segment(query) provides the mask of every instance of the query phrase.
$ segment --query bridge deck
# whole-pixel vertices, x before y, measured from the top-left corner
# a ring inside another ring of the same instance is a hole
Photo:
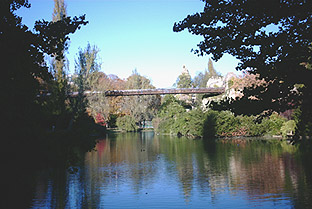
[[[105,96],[128,96],[149,95],[155,95],[176,94],[204,94],[207,96],[214,96],[219,95],[225,92],[225,88],[221,87],[217,88],[189,88],[169,89],[142,89],[124,90],[120,90],[104,91],[106,92],[100,91],[85,91],[84,93],[85,95],[90,94],[105,94]],[[50,94],[52,93],[47,93],[41,92],[41,93],[37,95],[37,97],[48,96],[52,95]],[[78,92],[71,92],[69,95],[74,97],[78,95]]]
[[[107,96],[127,96],[146,95],[155,95],[174,94],[205,94],[211,96],[219,95],[220,94],[224,93],[225,89],[226,88],[182,88],[178,89],[146,89],[126,90],[122,90],[106,91],[105,94]]]

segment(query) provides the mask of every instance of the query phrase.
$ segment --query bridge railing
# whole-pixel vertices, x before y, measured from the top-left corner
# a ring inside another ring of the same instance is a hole
[[[208,96],[214,96],[219,95],[225,92],[225,88],[223,87],[218,87],[216,88],[183,88],[167,89],[163,88],[155,89],[138,89],[122,90],[102,91],[86,91],[85,90],[84,95],[93,94],[103,94],[106,96],[128,96],[149,95],[155,95],[176,94],[205,94]],[[52,94],[48,92],[41,92],[43,93],[37,95],[37,97],[45,96],[49,96]],[[72,92],[68,94],[73,97],[78,96],[79,92]]]
[[[174,94],[202,94],[217,95],[221,94],[225,92],[225,88],[221,87],[219,88],[189,88],[169,89],[140,89],[124,90],[120,90],[106,91],[105,94],[107,96],[127,96],[146,95],[155,95]]]

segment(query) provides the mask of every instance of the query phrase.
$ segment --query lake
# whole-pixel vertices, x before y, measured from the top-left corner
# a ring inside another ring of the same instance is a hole
[[[94,150],[83,154],[84,159],[81,163],[70,169],[42,169],[35,172],[29,179],[29,183],[17,188],[19,196],[15,199],[21,203],[23,208],[180,208],[312,208],[312,176],[311,155],[295,146],[290,145],[285,141],[246,138],[227,140],[219,140],[214,143],[209,140],[194,140],[160,135],[156,135],[152,132],[142,132],[140,133],[121,133],[111,134],[98,141]]]

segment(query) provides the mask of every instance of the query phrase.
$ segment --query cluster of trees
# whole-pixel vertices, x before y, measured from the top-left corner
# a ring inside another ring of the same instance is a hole
[[[69,45],[69,34],[73,33],[88,23],[84,15],[79,17],[71,17],[67,16],[64,0],[54,0],[55,4],[52,21],[41,20],[36,22],[33,31],[22,23],[22,18],[15,14],[16,10],[22,7],[30,8],[29,0],[5,0],[0,2],[0,49],[2,68],[2,73],[0,85],[1,93],[1,115],[0,120],[2,137],[1,142],[2,146],[1,159],[6,160],[2,164],[6,166],[16,165],[15,159],[23,168],[27,169],[31,166],[60,165],[71,165],[78,160],[77,150],[88,150],[94,148],[94,141],[84,140],[86,135],[95,130],[101,130],[85,112],[84,100],[82,96],[74,98],[69,96],[73,86],[69,85],[68,70],[68,62],[65,55]],[[82,77],[85,73],[82,68],[76,71]],[[79,87],[80,91],[90,83],[82,83]],[[10,159],[6,156],[16,156]]]
[[[12,0],[1,2],[1,26],[0,37],[1,49],[3,56],[4,71],[1,84],[3,100],[1,110],[3,110],[2,120],[6,131],[12,133],[12,138],[17,138],[21,136],[31,138],[35,135],[41,136],[50,131],[59,132],[80,127],[88,127],[95,122],[103,126],[116,126],[116,121],[119,117],[119,126],[123,129],[121,121],[125,120],[135,124],[130,127],[136,127],[144,122],[153,118],[160,103],[160,96],[124,97],[107,97],[103,94],[84,94],[85,91],[102,91],[124,89],[138,89],[155,88],[149,79],[141,75],[135,70],[129,78],[123,80],[114,75],[107,75],[101,72],[101,64],[98,47],[89,44],[84,48],[79,48],[75,61],[75,73],[69,77],[68,61],[65,55],[69,45],[69,34],[74,32],[82,26],[88,23],[83,16],[71,18],[67,16],[67,10],[64,0],[54,0],[54,8],[51,21],[37,21],[34,28],[36,32],[31,32],[22,22],[22,18],[16,15],[15,11],[21,7],[31,7],[27,0]],[[70,92],[78,92],[77,96],[71,96]]]
[[[6,134],[13,138],[27,138],[28,134],[35,134],[57,123],[63,125],[61,117],[73,112],[68,111],[67,83],[65,74],[66,60],[64,54],[68,47],[69,34],[73,33],[82,26],[87,24],[85,16],[75,17],[70,17],[66,16],[66,10],[62,0],[55,0],[55,8],[52,21],[46,21],[42,20],[35,23],[34,32],[30,30],[22,22],[22,18],[16,15],[15,11],[22,7],[31,7],[27,0],[7,0],[0,3],[1,12],[0,21],[0,48],[2,56],[1,60],[2,64],[3,74],[1,78],[0,86],[2,93],[1,112],[2,110],[1,121],[2,127]],[[46,92],[50,92],[52,97],[46,98],[37,95],[42,95]],[[45,61],[48,56],[51,61],[51,66]]]
[[[175,118],[180,118],[180,111],[186,111],[187,108],[198,107],[200,106],[203,95],[198,95],[194,102],[191,95],[168,96],[164,97],[147,95],[145,96],[133,96],[120,99],[121,105],[120,107],[116,125],[121,129],[125,131],[135,131],[139,129],[137,128],[146,122],[144,121],[154,121],[154,126],[161,122],[161,118],[167,114],[158,110],[169,104],[171,100],[173,100],[182,105],[181,107],[175,106],[168,108],[173,108],[173,113]],[[192,79],[188,71],[184,65],[183,68],[183,72],[178,77],[174,86],[178,88],[193,88],[206,87],[207,81],[211,78],[220,76],[213,66],[212,60],[209,58],[208,67],[204,72],[205,73],[200,72]],[[129,78],[128,77],[123,86],[126,89],[151,89],[156,88],[151,85],[150,80],[142,76],[135,70]],[[168,128],[167,133],[177,133],[170,127],[166,127]],[[170,119],[165,122],[170,124]],[[189,124],[185,123],[186,127]],[[156,114],[158,118],[155,118]]]
[[[178,88],[205,88],[209,79],[214,77],[218,77],[222,76],[217,72],[213,65],[213,63],[211,59],[209,57],[208,65],[208,69],[205,69],[204,72],[200,72],[192,79],[189,73],[189,72],[185,66],[183,66],[183,70],[181,74],[178,77],[174,86]]]
[[[135,131],[145,123],[145,121],[151,121],[155,115],[160,104],[160,96],[152,95],[145,95],[143,96],[119,97],[109,97],[103,98],[103,101],[106,101],[110,103],[110,106],[105,110],[109,110],[109,114],[105,116],[111,128],[117,125],[121,129],[127,131]],[[151,83],[149,79],[141,75],[135,69],[130,76],[125,80],[119,80],[122,84],[113,88],[109,88],[106,90],[119,89],[153,89],[155,88]]]
[[[128,78],[124,80],[115,75],[107,75],[100,71],[100,65],[97,59],[97,53],[98,51],[96,47],[88,45],[85,50],[80,50],[76,64],[76,70],[72,80],[72,89],[78,92],[78,96],[74,98],[76,110],[76,112],[83,112],[85,111],[94,118],[95,122],[103,126],[109,127],[113,128],[117,126],[122,130],[129,131],[135,131],[147,121],[151,121],[155,115],[160,104],[160,96],[151,95],[124,97],[106,97],[104,93],[106,91],[113,90],[136,89],[154,89],[154,87],[149,79],[141,75],[135,69]],[[87,90],[93,92],[103,92],[101,93],[83,95],[83,92]]]
[[[297,134],[303,136],[308,135],[312,136],[312,116],[311,99],[312,87],[310,79],[312,75],[311,65],[312,49],[311,23],[312,13],[311,9],[312,1],[300,0],[296,1],[288,0],[283,1],[277,0],[266,0],[266,2],[254,0],[243,1],[237,0],[223,0],[211,1],[205,0],[205,6],[202,12],[187,16],[184,20],[174,24],[173,30],[176,32],[182,31],[186,29],[193,34],[203,36],[204,40],[198,44],[199,49],[193,50],[199,55],[212,54],[215,61],[219,60],[224,53],[228,53],[240,60],[237,70],[247,71],[251,74],[258,74],[260,79],[265,80],[269,85],[263,85],[248,87],[244,89],[244,96],[236,100],[226,101],[217,105],[231,110],[237,114],[255,114],[268,115],[274,112],[282,112],[292,109],[296,109],[300,113],[298,119]]]
[[[157,133],[170,134],[181,136],[185,136],[193,138],[204,137],[206,138],[213,137],[254,136],[277,135],[282,135],[286,138],[289,133],[294,133],[296,126],[295,120],[288,120],[284,117],[276,113],[275,113],[259,122],[256,116],[239,115],[235,116],[231,111],[217,111],[210,109],[204,110],[200,108],[195,108],[188,111],[185,107],[183,101],[177,99],[173,96],[166,96],[157,115],[153,121],[154,128]]]
[[[280,114],[275,113],[270,116],[264,117],[263,120],[259,120],[258,116],[236,115],[230,111],[217,110],[213,110],[209,108],[203,108],[202,101],[203,95],[198,96],[194,99],[192,96],[184,95],[167,95],[160,98],[150,96],[140,97],[125,97],[120,99],[121,105],[119,111],[121,111],[117,118],[116,126],[125,131],[134,131],[138,130],[138,125],[146,120],[152,120],[155,132],[174,135],[185,136],[193,138],[202,137],[217,137],[248,136],[283,135],[284,137],[295,132],[297,122],[296,111],[288,113]],[[205,87],[207,82],[211,78],[222,77],[214,68],[211,60],[209,60],[208,69],[203,73],[199,73],[192,79],[185,66],[175,85],[180,88],[199,87]],[[267,84],[264,80],[260,80],[258,75],[247,73],[240,77],[233,77],[231,80],[230,88],[235,90],[241,98],[243,94],[239,92],[246,87],[255,85],[258,86]],[[140,76],[135,70],[132,75],[126,80],[123,86],[128,89],[153,88],[147,78]],[[152,103],[147,102],[149,97],[155,99]]]
[[[79,49],[75,62],[75,73],[70,80],[68,76],[68,62],[65,53],[69,46],[69,35],[88,23],[84,17],[68,17],[64,0],[54,0],[55,4],[51,21],[37,21],[32,33],[14,12],[21,7],[31,7],[27,0],[7,0],[1,2],[0,35],[0,48],[2,56],[3,72],[0,85],[2,92],[1,110],[3,111],[1,118],[4,130],[16,138],[49,129],[63,130],[93,119],[100,125],[113,127],[117,124],[122,130],[133,131],[140,125],[153,119],[156,130],[167,133],[195,136],[204,135],[205,130],[209,130],[208,121],[214,121],[217,135],[234,135],[239,132],[249,135],[263,135],[262,127],[257,127],[258,133],[242,125],[246,121],[257,121],[249,124],[262,124],[252,116],[235,116],[231,113],[222,111],[217,113],[210,110],[204,113],[199,109],[203,95],[197,96],[195,104],[192,102],[192,111],[187,103],[189,98],[164,97],[162,103],[160,96],[107,97],[103,94],[84,94],[85,90],[98,91],[125,89],[141,89],[154,88],[149,79],[141,75],[135,70],[129,78],[123,80],[114,75],[107,75],[102,72],[97,47],[89,44],[83,49]],[[243,80],[233,81],[233,88],[244,89],[242,96],[234,100],[212,103],[212,107],[218,110],[229,109],[237,115],[256,115],[267,116],[275,112],[283,112],[293,109],[293,122],[283,123],[279,130],[289,130],[295,127],[299,135],[311,135],[312,129],[311,93],[312,89],[310,80],[311,74],[311,21],[310,1],[269,1],[259,7],[259,2],[252,0],[242,2],[237,0],[220,0],[218,1],[206,1],[204,12],[191,15],[173,26],[175,32],[187,29],[194,34],[203,36],[204,40],[195,51],[199,55],[212,54],[214,60],[220,59],[224,53],[228,53],[242,61],[236,69],[248,72]],[[186,69],[178,78],[175,85],[178,88],[205,87],[209,78],[220,76],[214,68],[211,60],[209,60],[208,69],[192,78]],[[223,117],[231,118],[232,130],[223,129],[218,120]],[[74,97],[69,96],[71,91],[78,91],[78,96]],[[270,26],[275,26],[274,30],[268,32]],[[278,16],[275,10],[282,11]],[[51,96],[44,96],[48,91]],[[21,129],[17,133],[14,129]]]

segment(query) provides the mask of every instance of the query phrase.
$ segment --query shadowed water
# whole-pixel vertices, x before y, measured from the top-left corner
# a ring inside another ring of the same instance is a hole
[[[32,179],[33,185],[31,192],[32,197],[29,204],[29,208],[252,208],[309,208],[312,204],[312,192],[311,163],[305,159],[307,155],[294,146],[289,145],[285,142],[242,139],[229,141],[225,140],[214,143],[209,143],[204,140],[194,140],[165,136],[158,136],[150,132],[111,135],[99,140],[94,150],[85,154],[84,162],[76,167],[77,172],[70,172],[60,169],[56,170],[48,169],[36,173]]]

